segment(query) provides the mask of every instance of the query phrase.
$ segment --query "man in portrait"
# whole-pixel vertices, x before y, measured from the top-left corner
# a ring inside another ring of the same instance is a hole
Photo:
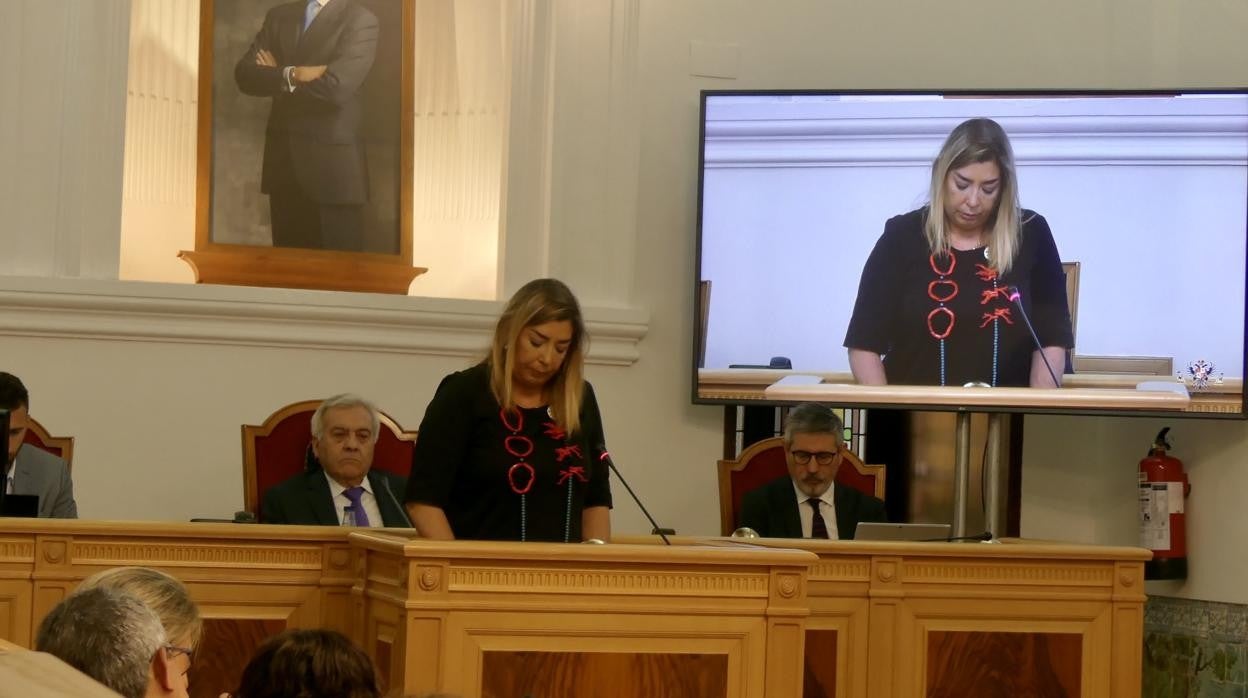
[[[374,63],[378,40],[378,20],[374,14],[354,0],[297,0],[272,7],[251,46],[235,65],[235,79],[240,90],[247,95],[272,98],[265,139],[260,190],[269,196],[273,246],[356,251],[363,249],[363,211],[370,194],[365,150],[360,133],[363,112],[360,89]]]

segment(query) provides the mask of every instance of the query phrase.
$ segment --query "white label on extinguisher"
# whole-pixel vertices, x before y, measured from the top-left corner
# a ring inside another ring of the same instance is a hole
[[[1184,483],[1180,482],[1168,482],[1168,491],[1169,513],[1174,514],[1183,514],[1185,505],[1184,502]]]
[[[1140,546],[1153,550],[1170,550],[1170,522],[1169,518],[1170,508],[1170,492],[1167,483],[1144,483],[1139,486],[1140,508]]]

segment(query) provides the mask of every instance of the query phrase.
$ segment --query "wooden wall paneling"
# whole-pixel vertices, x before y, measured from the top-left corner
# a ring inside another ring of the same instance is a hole
[[[480,698],[511,698],[518,695],[538,695],[551,698],[579,698],[585,696],[600,698],[632,698],[636,696],[651,698],[728,698],[727,657],[723,655],[587,652],[492,652],[485,652],[482,673],[484,677]]]
[[[925,697],[930,698],[952,698],[973,695],[1045,696],[1075,698],[1081,696],[1082,652],[1082,636],[1076,633],[932,631],[927,634],[927,664]]]

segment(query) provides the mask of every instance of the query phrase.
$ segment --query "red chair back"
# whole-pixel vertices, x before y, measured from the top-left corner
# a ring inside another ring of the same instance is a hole
[[[244,425],[242,429],[244,460],[244,504],[247,510],[260,516],[260,502],[268,489],[302,472],[306,467],[311,441],[311,419],[321,400],[308,400],[287,405],[271,415],[260,426]],[[406,477],[410,474],[412,456],[417,432],[405,430],[384,412],[380,414],[381,429],[375,449],[372,467]]]
[[[737,528],[742,501],[746,493],[788,474],[782,437],[772,437],[748,446],[736,460],[719,460],[719,477],[721,520],[721,535],[728,535]],[[884,498],[885,465],[864,465],[857,455],[844,448],[842,462],[835,477],[836,482],[880,499]]]
[[[40,424],[32,418],[28,418],[28,428],[22,442],[32,445],[61,458],[66,462],[68,468],[72,471],[72,462],[74,437],[54,437]]]

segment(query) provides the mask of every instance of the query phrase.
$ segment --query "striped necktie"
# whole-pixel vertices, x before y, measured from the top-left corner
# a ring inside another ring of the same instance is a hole
[[[812,507],[812,533],[811,538],[818,539],[829,539],[829,533],[820,509],[820,499],[811,497],[805,501]]]

